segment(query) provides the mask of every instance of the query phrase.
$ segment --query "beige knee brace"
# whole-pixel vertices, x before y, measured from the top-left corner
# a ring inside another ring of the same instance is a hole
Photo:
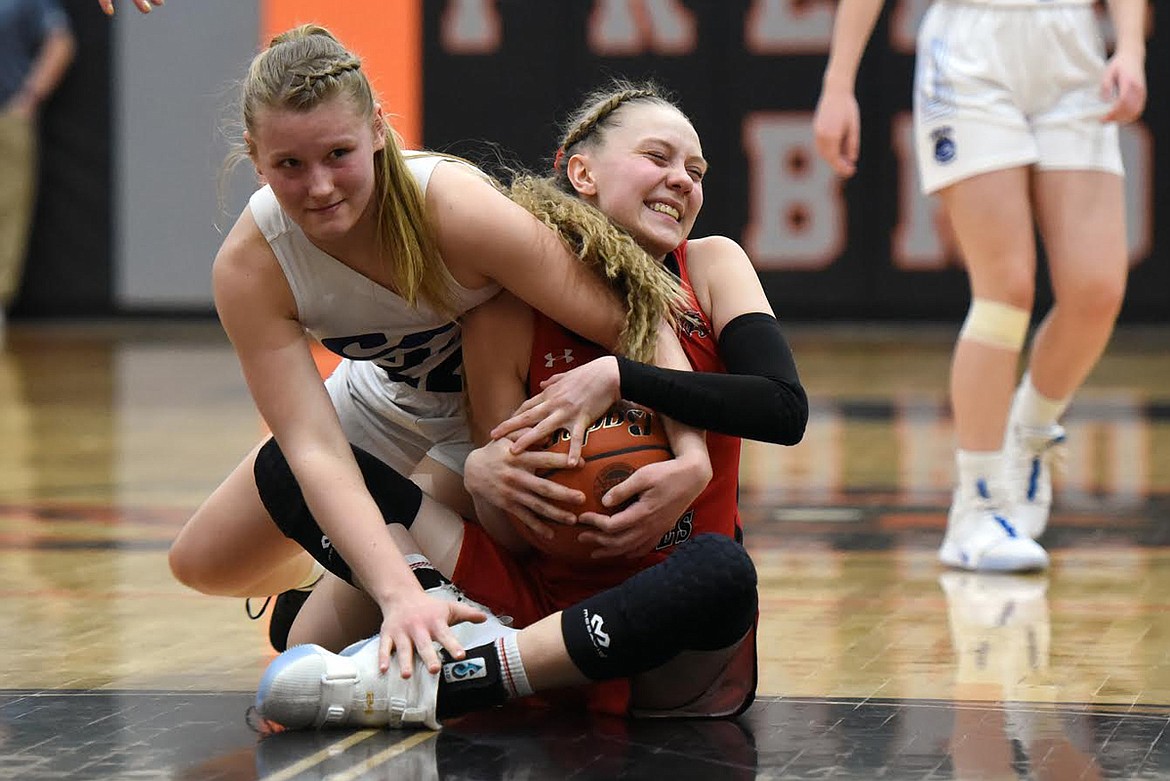
[[[1030,321],[1030,312],[1020,308],[988,299],[974,298],[972,302],[967,316],[962,327],[959,338],[973,341],[990,346],[1017,352],[1021,350],[1026,337]]]

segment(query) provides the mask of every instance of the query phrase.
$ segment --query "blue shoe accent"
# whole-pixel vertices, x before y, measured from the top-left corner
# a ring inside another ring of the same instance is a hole
[[[990,493],[985,479],[981,478],[976,481],[977,492],[982,499],[990,499]]]
[[[309,655],[315,655],[323,649],[313,644],[302,644],[294,647],[278,655],[268,667],[260,682],[256,698],[257,708],[262,711],[261,704],[269,695],[272,683],[287,665]]]
[[[1015,529],[1007,519],[997,514],[993,516],[998,523],[1005,531],[1009,537],[1015,538],[1019,537]]]
[[[1026,493],[1026,499],[1030,502],[1035,500],[1038,487],[1042,464],[1040,458],[1032,458],[1031,466]]]
[[[944,565],[968,570],[992,572],[1022,572],[1045,569],[1049,565],[1049,558],[1045,550],[1015,525],[1013,516],[996,506],[993,498],[986,498],[956,490],[947,519],[947,530],[939,550],[939,559]],[[994,494],[991,480],[974,480],[967,484],[983,492]]]

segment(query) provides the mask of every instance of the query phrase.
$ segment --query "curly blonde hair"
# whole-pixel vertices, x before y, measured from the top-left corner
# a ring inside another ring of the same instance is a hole
[[[656,349],[657,329],[662,322],[674,326],[685,310],[686,296],[678,279],[647,253],[628,232],[616,225],[600,210],[577,197],[564,192],[552,178],[523,174],[515,176],[505,191],[510,198],[550,227],[579,258],[606,280],[623,299],[628,310],[616,352],[636,360],[646,362],[652,360]]]
[[[518,174],[504,190],[509,197],[554,230],[578,257],[609,282],[625,301],[627,314],[618,349],[619,353],[643,362],[651,360],[655,351],[658,326],[665,323],[673,327],[686,316],[688,296],[678,279],[645,251],[627,231],[614,223],[602,212],[579,197],[560,161],[582,147],[602,143],[607,129],[619,120],[618,113],[622,106],[638,103],[649,103],[667,106],[683,113],[677,104],[654,82],[634,83],[618,80],[608,87],[591,93],[569,119],[555,157],[552,176]]]

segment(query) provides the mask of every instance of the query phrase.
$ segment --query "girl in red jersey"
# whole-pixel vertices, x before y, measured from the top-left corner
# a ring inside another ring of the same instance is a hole
[[[466,474],[482,526],[459,517],[424,495],[409,507],[384,508],[400,550],[416,544],[420,569],[432,564],[474,598],[513,616],[520,631],[490,621],[458,639],[469,650],[465,660],[448,660],[439,676],[404,664],[381,676],[370,640],[336,655],[315,644],[294,648],[274,661],[261,684],[256,706],[262,716],[292,728],[338,724],[438,725],[441,719],[538,692],[596,684],[576,690],[594,710],[686,716],[728,716],[746,709],[754,695],[755,570],[740,544],[736,500],[739,439],[711,435],[713,481],[682,519],[668,515],[654,525],[630,523],[622,514],[580,516],[607,558],[593,571],[570,570],[541,554],[517,555],[500,504],[532,525],[568,519],[547,500],[572,500],[576,492],[534,476],[548,454],[516,450],[508,439],[487,442],[467,459]],[[568,130],[552,181],[523,178],[513,186],[511,196],[557,229],[566,200],[596,207],[633,237],[648,254],[675,272],[688,294],[681,341],[697,373],[657,372],[628,360],[617,365],[633,379],[635,401],[729,432],[795,442],[802,434],[808,407],[792,358],[750,262],[736,243],[720,237],[686,241],[702,203],[702,181],[707,167],[696,132],[684,114],[652,87],[624,85],[591,98]],[[464,316],[465,367],[474,435],[480,440],[549,376],[544,353],[600,354],[602,350],[545,319],[514,297],[499,297]],[[292,634],[334,648],[375,627],[377,615],[368,599],[336,577],[315,591]],[[295,482],[283,482],[283,527],[305,526],[304,540],[317,532],[307,508],[297,506]],[[655,470],[651,464],[609,492],[607,504],[614,507],[638,492]],[[367,461],[370,490],[385,492],[395,473]],[[603,376],[612,357],[590,362],[587,377]],[[575,409],[585,410],[607,392],[589,392]],[[756,420],[782,420],[773,433],[762,430]],[[708,399],[737,393],[736,407]],[[570,231],[565,237],[573,245],[583,237]]]

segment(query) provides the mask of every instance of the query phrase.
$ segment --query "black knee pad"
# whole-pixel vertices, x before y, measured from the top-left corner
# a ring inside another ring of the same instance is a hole
[[[254,466],[254,477],[261,501],[276,525],[285,536],[297,542],[328,570],[352,585],[352,573],[348,565],[335,550],[309,509],[299,485],[275,438],[270,438],[257,453]],[[422,500],[422,491],[417,485],[362,449],[351,445],[355,457],[367,487],[387,523],[399,523],[409,528],[418,513]]]
[[[758,610],[757,579],[755,567],[743,547],[730,537],[706,533],[686,542],[664,561],[637,574],[620,585],[589,598],[562,612],[562,630],[568,651],[576,666],[592,680],[629,676],[654,669],[684,650],[699,651],[726,649],[740,640],[754,624]]]

